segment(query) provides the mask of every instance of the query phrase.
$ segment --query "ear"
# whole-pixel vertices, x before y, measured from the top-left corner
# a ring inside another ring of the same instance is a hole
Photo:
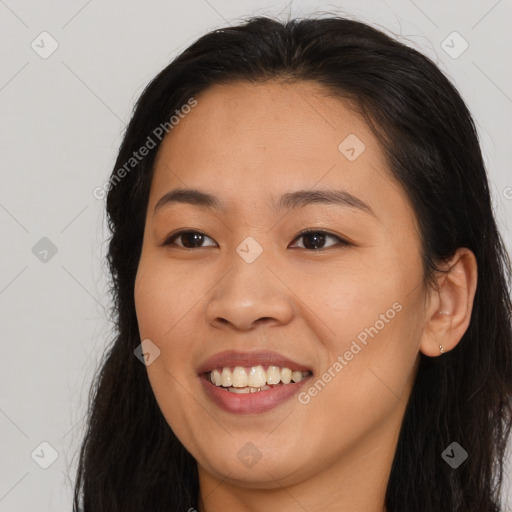
[[[446,265],[447,273],[442,273],[437,280],[438,290],[432,289],[429,293],[426,309],[425,326],[420,346],[420,351],[431,358],[441,355],[440,344],[444,349],[444,353],[456,347],[469,326],[477,284],[477,262],[473,252],[466,248],[459,248],[453,257]]]

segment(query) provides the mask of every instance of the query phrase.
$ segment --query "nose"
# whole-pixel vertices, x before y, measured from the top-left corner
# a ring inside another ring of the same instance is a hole
[[[263,261],[248,263],[240,259],[234,263],[227,273],[215,287],[206,309],[207,322],[217,328],[229,328],[242,331],[254,329],[257,325],[264,324],[284,325],[291,321],[294,313],[293,302],[293,294],[287,285],[285,276],[281,276],[274,266],[271,270]]]

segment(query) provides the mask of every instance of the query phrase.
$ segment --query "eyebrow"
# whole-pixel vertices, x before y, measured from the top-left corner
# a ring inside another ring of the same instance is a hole
[[[272,204],[275,212],[278,213],[284,209],[290,210],[300,208],[314,204],[331,204],[358,209],[371,215],[377,217],[372,208],[366,203],[355,196],[344,190],[324,189],[326,190],[299,190],[283,194],[276,202]],[[165,206],[178,203],[194,205],[209,209],[227,212],[227,208],[216,196],[198,189],[182,188],[178,188],[168,192],[158,200],[155,206],[153,214],[158,210]]]

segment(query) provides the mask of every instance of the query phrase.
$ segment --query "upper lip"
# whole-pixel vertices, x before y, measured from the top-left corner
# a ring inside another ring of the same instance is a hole
[[[311,369],[276,352],[264,350],[252,351],[246,351],[226,350],[210,357],[201,363],[198,369],[198,374],[206,373],[216,368],[236,366],[269,366],[286,367],[293,371],[302,371],[304,372],[311,371]]]

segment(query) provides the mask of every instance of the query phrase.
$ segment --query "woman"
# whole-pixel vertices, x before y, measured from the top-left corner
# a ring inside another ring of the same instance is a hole
[[[333,17],[279,22],[263,17],[204,35],[174,60],[144,90],[128,127],[108,186],[107,207],[111,236],[108,259],[112,276],[117,336],[101,368],[92,396],[88,429],[81,451],[74,505],[76,511],[331,511],[498,511],[504,453],[511,426],[511,304],[507,286],[511,266],[493,216],[488,182],[473,120],[458,92],[428,58],[363,23]]]

